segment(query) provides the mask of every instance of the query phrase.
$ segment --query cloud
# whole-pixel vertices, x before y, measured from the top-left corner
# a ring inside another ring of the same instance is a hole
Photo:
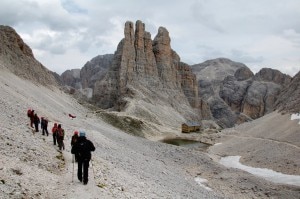
[[[174,0],[154,0],[150,2],[146,0],[132,1],[116,0],[112,1],[106,0],[89,1],[83,0],[2,0],[0,8],[0,24],[9,25],[13,27],[33,50],[43,56],[43,62],[48,68],[56,64],[68,70],[67,65],[78,65],[80,57],[85,62],[100,54],[114,53],[119,42],[124,36],[124,25],[126,21],[142,20],[145,24],[146,30],[150,32],[153,39],[157,33],[158,27],[163,26],[170,32],[172,48],[178,53],[182,60],[190,64],[200,63],[209,59],[221,57],[226,57],[236,61],[245,62],[250,68],[273,67],[294,73],[299,71],[299,52],[300,14],[298,10],[300,4],[298,0],[275,1],[269,0],[240,1],[230,0],[225,1],[211,0],[192,0],[188,1]],[[72,64],[61,64],[69,62],[69,51],[76,52],[76,63]],[[53,58],[58,55],[59,59]],[[57,63],[53,64],[54,59]]]
[[[294,29],[288,29],[283,31],[283,36],[287,39],[291,41],[295,47],[300,48],[300,33],[298,32]]]
[[[231,55],[228,57],[230,57],[234,60],[244,63],[262,63],[264,60],[263,56],[259,56],[255,57],[249,55],[249,53],[243,52],[245,51],[233,49],[231,52]]]
[[[77,5],[74,1],[70,0],[61,0],[62,7],[66,10],[71,13],[80,14],[87,14],[88,11],[85,9],[83,9]]]
[[[191,11],[195,21],[200,24],[212,30],[213,30],[223,34],[224,30],[217,20],[216,17],[216,13],[213,12],[213,10],[207,9],[206,4],[208,2],[199,1],[195,1],[193,5],[191,7]]]

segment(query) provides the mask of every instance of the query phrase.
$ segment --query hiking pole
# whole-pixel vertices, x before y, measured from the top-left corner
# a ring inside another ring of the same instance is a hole
[[[74,159],[75,155],[73,153],[72,158],[73,165],[72,176],[72,184],[74,181]]]

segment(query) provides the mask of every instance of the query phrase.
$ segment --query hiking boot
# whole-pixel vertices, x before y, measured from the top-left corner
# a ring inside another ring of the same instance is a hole
[[[87,185],[88,181],[84,181],[83,184],[86,185]]]

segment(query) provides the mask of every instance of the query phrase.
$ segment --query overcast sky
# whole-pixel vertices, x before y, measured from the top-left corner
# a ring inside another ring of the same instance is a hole
[[[98,55],[114,53],[120,40],[124,37],[124,25],[126,21],[142,20],[145,24],[146,30],[150,32],[153,39],[157,33],[158,27],[163,26],[168,30],[171,38],[171,46],[179,55],[182,61],[189,64],[201,63],[209,59],[223,57],[246,64],[253,72],[257,72],[264,67],[274,68],[293,76],[300,70],[300,0],[158,0],[16,0],[0,0],[0,24],[12,26],[32,49],[36,58],[49,69],[60,74],[68,69],[81,68],[88,61]]]

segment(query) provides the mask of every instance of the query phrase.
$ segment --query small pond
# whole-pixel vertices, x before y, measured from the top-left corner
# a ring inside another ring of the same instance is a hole
[[[211,145],[197,141],[191,140],[180,138],[175,138],[171,139],[165,139],[160,141],[167,144],[177,145],[175,146],[181,146],[198,150],[205,151],[208,147],[212,146]]]

